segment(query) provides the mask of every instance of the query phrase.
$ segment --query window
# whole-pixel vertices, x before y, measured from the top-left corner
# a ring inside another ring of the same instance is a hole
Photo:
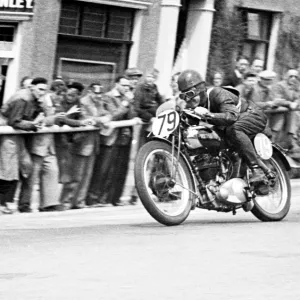
[[[0,24],[0,42],[13,42],[14,37],[14,33],[15,27],[13,25],[5,24]]]
[[[265,61],[267,60],[267,55],[269,44],[270,35],[272,23],[272,13],[268,12],[251,10],[241,10],[242,16],[246,26],[245,38],[242,47],[241,51],[243,55],[248,56],[251,62],[255,57],[259,57]]]
[[[87,86],[94,82],[99,82],[105,87],[109,87],[113,85],[113,81],[115,77],[116,68],[116,64],[112,63],[97,61],[86,60],[65,58],[60,58],[58,74],[66,80],[70,80],[71,79],[75,81],[81,82]]]
[[[62,6],[60,21],[59,33],[85,36],[101,38],[108,38],[112,39],[125,40],[129,41],[131,38],[132,27],[134,14],[134,10],[130,8],[117,7],[80,2],[76,3],[67,1],[63,1]]]

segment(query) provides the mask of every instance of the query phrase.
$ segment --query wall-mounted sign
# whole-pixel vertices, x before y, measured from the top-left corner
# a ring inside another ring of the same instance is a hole
[[[34,4],[34,0],[0,0],[0,12],[19,12],[32,13],[33,11]]]

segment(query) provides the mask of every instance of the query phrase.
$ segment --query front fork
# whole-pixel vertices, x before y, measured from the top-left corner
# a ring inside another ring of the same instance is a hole
[[[203,198],[207,198],[206,193],[206,188],[201,178],[198,173],[195,169],[187,151],[185,147],[183,147],[183,151],[181,151],[182,146],[185,146],[183,141],[182,138],[182,133],[180,129],[178,131],[178,140],[176,145],[176,139],[174,135],[173,134],[171,142],[172,144],[172,165],[172,169],[171,178],[176,178],[176,176],[178,169],[178,164],[181,152],[183,154],[186,159],[189,166],[190,166],[190,170],[192,175],[194,186],[196,189],[196,191],[189,190],[190,193],[193,194],[192,201],[193,201],[192,205],[192,209],[195,209],[196,206],[200,206],[198,204],[200,201],[200,205],[204,205],[207,201]],[[177,183],[175,184],[177,184],[183,188],[186,189],[188,188]],[[174,160],[175,156],[177,162],[175,165]]]

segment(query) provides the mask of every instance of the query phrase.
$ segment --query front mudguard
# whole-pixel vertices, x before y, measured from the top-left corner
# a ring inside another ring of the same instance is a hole
[[[273,148],[273,152],[277,154],[277,155],[280,159],[284,165],[287,171],[290,171],[292,167],[293,168],[300,168],[300,164],[295,161],[290,157],[287,155],[287,151],[280,146],[275,143],[272,143]]]

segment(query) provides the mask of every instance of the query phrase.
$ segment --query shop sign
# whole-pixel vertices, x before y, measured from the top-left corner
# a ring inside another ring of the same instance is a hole
[[[22,12],[31,13],[33,12],[34,0],[0,0],[0,12]]]

